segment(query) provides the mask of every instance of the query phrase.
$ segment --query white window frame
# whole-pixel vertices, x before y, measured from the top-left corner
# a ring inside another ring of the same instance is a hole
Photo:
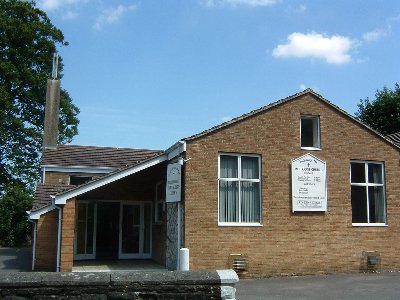
[[[386,187],[385,168],[384,162],[374,161],[352,160],[350,162],[350,176],[349,180],[350,182],[350,186],[361,186],[366,188],[367,214],[368,222],[364,223],[352,223],[352,226],[357,227],[383,227],[387,226],[387,212],[386,191]],[[371,223],[370,221],[369,202],[369,198],[368,187],[372,187],[374,186],[383,187],[383,197],[384,205],[385,219],[385,223]],[[365,170],[364,169],[365,175],[365,183],[352,183],[351,178],[351,174],[352,170],[351,165],[353,163],[363,163]],[[382,183],[370,183],[368,176],[368,164],[378,164],[382,166]]]
[[[311,115],[301,115],[300,118],[300,145],[301,149],[308,150],[321,150],[321,141],[320,122],[320,118],[319,116]],[[317,145],[315,146],[302,146],[302,121],[304,119],[309,119],[313,120],[313,131],[313,135],[316,134],[317,138]],[[316,127],[317,128],[314,128],[314,121],[315,119]],[[316,129],[316,132],[314,132],[315,131]]]
[[[218,225],[221,226],[262,226],[262,191],[261,182],[262,184],[261,175],[261,155],[248,154],[228,153],[219,153],[218,156]],[[259,209],[260,213],[259,222],[242,222],[239,217],[238,222],[220,222],[219,218],[221,217],[219,212],[220,208],[219,200],[220,190],[220,181],[237,181],[239,186],[239,210],[238,214],[241,215],[241,207],[240,203],[241,187],[240,182],[259,182]],[[238,158],[238,178],[220,178],[220,156],[234,156]],[[254,157],[258,158],[258,168],[259,174],[258,179],[253,179],[241,178],[241,157]]]

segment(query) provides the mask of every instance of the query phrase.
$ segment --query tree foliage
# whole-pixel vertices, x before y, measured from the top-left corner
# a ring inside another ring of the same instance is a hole
[[[396,82],[394,90],[384,87],[382,91],[376,90],[375,99],[371,100],[368,98],[360,101],[358,105],[358,110],[355,115],[358,119],[377,131],[384,135],[393,133],[400,132],[400,86]]]
[[[46,13],[35,7],[35,3],[30,1],[14,0],[0,0],[0,142],[0,195],[11,185],[19,183],[28,188],[32,189],[39,176],[39,162],[42,143],[46,86],[46,81],[50,76],[52,68],[52,56],[56,51],[57,45],[66,47],[67,43],[61,31],[52,24]],[[73,136],[77,134],[77,126],[79,122],[76,116],[79,112],[66,90],[61,89],[60,110],[59,143],[71,142]],[[63,65],[61,58],[58,73],[62,74]]]
[[[31,209],[33,198],[31,194],[27,191],[25,187],[20,184],[15,184],[8,187],[6,193],[0,198],[0,246],[5,246],[10,247],[19,246],[25,244],[30,233],[30,225],[27,220],[26,215],[26,211]]]

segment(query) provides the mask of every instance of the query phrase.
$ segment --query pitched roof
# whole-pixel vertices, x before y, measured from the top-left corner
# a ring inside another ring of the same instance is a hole
[[[332,106],[338,110],[352,118],[361,123],[361,122],[357,120],[352,116],[343,110],[309,88],[308,88],[303,91],[287,97],[274,102],[260,108],[247,113],[228,121],[203,131],[199,133],[183,139],[184,141],[188,141],[196,139],[218,130],[233,124],[260,113],[268,110],[272,108],[295,99],[306,94],[311,94],[315,96],[319,99],[328,104]]]
[[[395,144],[398,146],[400,146],[400,132],[396,132],[398,133],[389,134],[385,136],[386,138],[390,140]]]
[[[45,149],[42,158],[42,165],[46,166],[50,165],[63,166],[74,166],[97,167],[123,168],[127,166],[136,164],[141,161],[145,160],[161,153],[163,151],[155,150],[121,148],[103,147],[90,146],[68,145],[60,145],[55,149]]]
[[[66,185],[57,185],[41,184],[37,186],[34,196],[34,201],[32,206],[31,211],[34,211],[46,206],[51,205],[51,198],[50,196],[58,194],[74,188],[76,188],[76,186]]]
[[[257,109],[238,117],[203,131],[199,133],[186,138],[182,139],[182,141],[190,141],[205,136],[218,130],[226,127],[263,112],[273,108],[277,106],[288,102],[298,98],[299,97],[308,94],[314,95],[318,99],[330,106],[367,129],[397,148],[398,151],[400,147],[400,133],[392,134],[396,136],[388,137],[390,136],[384,136],[378,132],[362,122],[325,98],[311,89],[309,87],[303,91],[279,100],[270,104]]]

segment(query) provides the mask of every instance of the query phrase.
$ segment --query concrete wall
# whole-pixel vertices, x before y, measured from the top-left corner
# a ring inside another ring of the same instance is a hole
[[[114,273],[0,273],[0,298],[11,299],[72,299],[155,299],[196,299],[200,300],[235,299],[235,283],[239,281],[236,273],[230,269],[220,271],[188,272],[153,272],[149,273],[141,272],[132,273],[128,272]]]
[[[381,258],[381,269],[400,269],[400,201],[400,183],[399,152],[393,146],[345,115],[311,95],[307,94],[297,99],[290,101],[193,141],[188,141],[187,146],[186,158],[192,158],[186,162],[185,205],[185,239],[184,246],[190,249],[190,269],[229,268],[229,255],[239,253],[248,255],[249,265],[248,276],[268,276],[278,274],[298,274],[359,271],[363,260],[363,251],[379,251]],[[257,227],[226,227],[218,226],[218,155],[222,152],[245,153],[261,155],[262,165],[262,225]],[[387,214],[387,227],[353,227],[350,191],[350,163],[351,159],[381,161],[385,162]],[[291,160],[306,154],[310,153],[326,162],[328,187],[328,211],[320,213],[292,213],[291,202]],[[321,151],[307,151],[300,148],[300,114],[320,115]]]

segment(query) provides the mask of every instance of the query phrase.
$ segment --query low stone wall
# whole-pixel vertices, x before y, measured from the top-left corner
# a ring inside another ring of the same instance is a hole
[[[234,270],[222,270],[220,271],[161,272],[136,272],[84,273],[52,273],[42,272],[0,273],[0,299],[69,299],[73,300],[78,299],[136,299],[183,299],[221,299],[226,300],[235,298],[235,283],[239,280]]]

